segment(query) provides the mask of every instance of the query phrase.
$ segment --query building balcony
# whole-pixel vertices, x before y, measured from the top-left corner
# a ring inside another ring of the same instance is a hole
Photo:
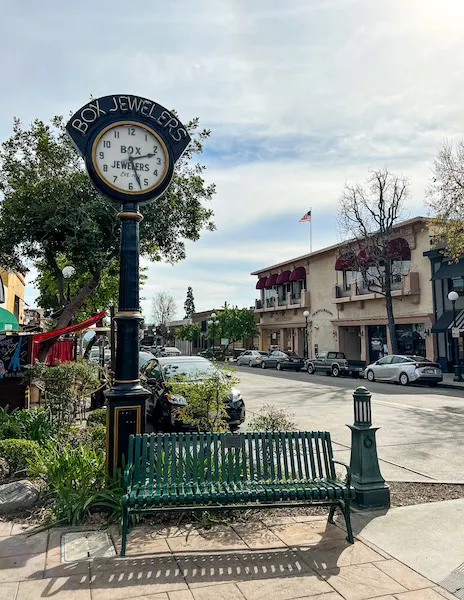
[[[309,308],[310,294],[308,291],[302,290],[300,294],[289,294],[284,298],[277,297],[267,298],[263,300],[259,299],[255,300],[255,312],[266,312],[271,311],[292,309],[301,308]]]
[[[383,298],[383,294],[376,290],[374,281],[371,285],[366,286],[363,284],[353,282],[347,290],[344,286],[336,285],[333,288],[333,303],[340,304],[356,301],[362,301]],[[392,297],[399,297],[410,296],[414,298],[420,296],[419,276],[419,272],[408,272],[410,273],[399,275],[395,275],[392,284]]]

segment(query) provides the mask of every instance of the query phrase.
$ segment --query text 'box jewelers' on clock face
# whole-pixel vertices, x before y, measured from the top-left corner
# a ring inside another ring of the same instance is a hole
[[[119,121],[106,127],[98,133],[92,145],[92,163],[98,177],[112,189],[130,195],[150,194],[164,181],[168,170],[170,158],[166,145],[159,135],[152,129],[145,124],[129,121]]]

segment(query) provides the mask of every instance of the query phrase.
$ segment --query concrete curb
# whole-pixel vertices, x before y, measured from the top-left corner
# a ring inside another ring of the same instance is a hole
[[[457,389],[462,390],[464,395],[464,383],[462,384],[454,383],[456,384],[450,383],[439,383],[435,389],[443,389],[441,388],[449,389]]]

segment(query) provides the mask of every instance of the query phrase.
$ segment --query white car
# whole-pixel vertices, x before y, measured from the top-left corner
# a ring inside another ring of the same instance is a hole
[[[250,367],[261,366],[261,361],[264,356],[268,356],[266,352],[253,350],[249,350],[242,352],[238,357],[236,362],[237,366],[246,365]]]
[[[444,379],[439,364],[432,362],[425,358],[412,355],[388,355],[367,366],[365,370],[365,377],[370,381],[387,381],[398,382],[402,385],[405,386],[411,383],[422,382],[427,383],[430,387],[434,387]]]

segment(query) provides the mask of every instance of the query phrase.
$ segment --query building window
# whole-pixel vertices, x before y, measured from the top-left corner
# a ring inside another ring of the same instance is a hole
[[[456,291],[460,296],[464,296],[464,277],[456,277],[449,280],[449,291]]]
[[[19,297],[15,295],[14,300],[14,315],[19,322],[20,310],[20,299]]]
[[[358,272],[349,270],[350,271],[344,271],[343,274],[343,282],[344,290],[346,291],[350,291],[351,289],[351,285],[352,283],[356,283],[358,279]]]

